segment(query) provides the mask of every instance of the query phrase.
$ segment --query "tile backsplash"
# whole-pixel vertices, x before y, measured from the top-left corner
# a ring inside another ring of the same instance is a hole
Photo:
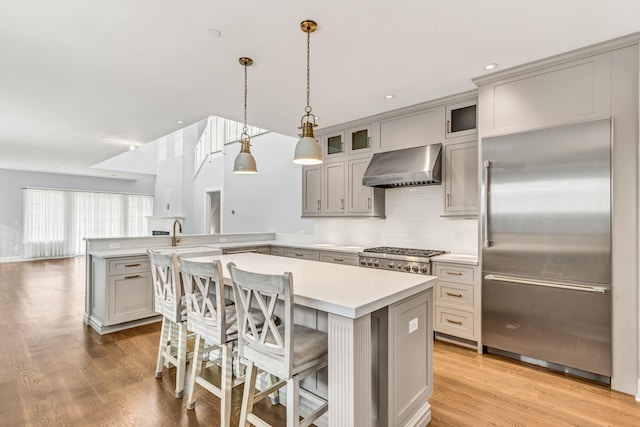
[[[393,246],[443,250],[454,253],[476,255],[478,251],[478,220],[440,219],[442,204],[442,185],[434,185],[389,189],[385,190],[386,206],[385,205],[386,219],[324,218],[315,220],[315,235],[329,243],[369,246]]]

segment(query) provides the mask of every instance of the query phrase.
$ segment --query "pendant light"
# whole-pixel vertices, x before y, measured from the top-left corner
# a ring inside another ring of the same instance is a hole
[[[302,137],[297,143],[295,148],[294,163],[305,165],[314,165],[322,163],[322,154],[320,146],[314,136],[313,129],[316,125],[315,120],[315,116],[311,113],[312,109],[310,103],[310,34],[316,30],[317,26],[316,22],[309,20],[305,20],[300,25],[302,31],[307,33],[307,104],[305,108],[305,115],[302,116],[300,129],[302,130]]]
[[[246,57],[239,58],[239,62],[244,68],[244,126],[240,138],[241,148],[239,153],[235,159],[233,172],[239,174],[257,174],[256,162],[250,151],[250,138],[248,134],[247,119],[247,67],[253,65],[253,59]]]

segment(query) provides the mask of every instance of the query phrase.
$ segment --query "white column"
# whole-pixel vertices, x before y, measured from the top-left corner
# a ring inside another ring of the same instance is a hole
[[[328,320],[329,370],[328,389],[329,407],[328,411],[329,423],[330,427],[358,427],[370,426],[372,417],[371,370],[371,319],[369,314],[356,319],[352,319],[329,313]]]

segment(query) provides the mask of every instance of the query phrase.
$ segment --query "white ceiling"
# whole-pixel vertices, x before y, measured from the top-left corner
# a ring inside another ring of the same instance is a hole
[[[472,78],[485,73],[483,65],[496,62],[499,70],[627,34],[640,31],[640,0],[540,0],[532,1],[496,0],[392,0],[277,0],[119,0],[99,1],[73,0],[0,0],[0,168],[108,176],[112,173],[88,167],[125,151],[131,143],[146,143],[212,114],[242,121],[243,72],[237,58],[248,55],[256,62],[249,69],[249,124],[294,136],[305,108],[306,37],[298,25],[304,19],[314,19],[320,28],[311,37],[311,104],[323,127],[473,89]],[[220,30],[221,37],[212,36],[210,29]]]

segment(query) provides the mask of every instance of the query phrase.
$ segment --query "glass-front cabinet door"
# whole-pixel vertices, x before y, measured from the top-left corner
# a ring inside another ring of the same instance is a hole
[[[340,157],[344,155],[345,147],[345,131],[339,131],[341,132],[330,133],[323,136],[323,154],[325,159],[329,158]]]
[[[348,138],[349,154],[353,154],[364,153],[371,151],[371,125],[365,125],[365,126],[350,128],[347,136]]]
[[[462,102],[446,106],[446,138],[451,138],[474,134],[477,134],[477,100],[473,100]]]

